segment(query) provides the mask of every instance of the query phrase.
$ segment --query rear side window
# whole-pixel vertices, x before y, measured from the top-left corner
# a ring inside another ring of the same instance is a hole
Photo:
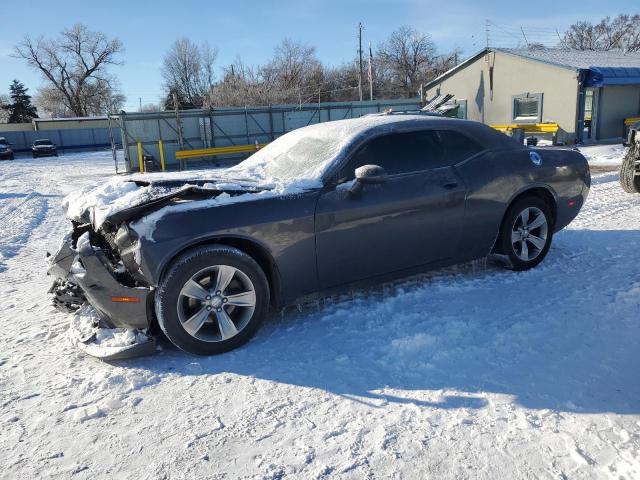
[[[478,153],[484,149],[479,143],[463,134],[455,131],[447,130],[439,131],[440,138],[444,147],[448,165],[454,165]]]

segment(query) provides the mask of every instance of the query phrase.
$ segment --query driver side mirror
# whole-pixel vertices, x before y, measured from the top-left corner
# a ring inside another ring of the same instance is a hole
[[[384,183],[387,179],[387,174],[383,167],[376,165],[365,165],[355,169],[355,180],[350,190],[351,194],[359,194],[365,184],[379,184]]]

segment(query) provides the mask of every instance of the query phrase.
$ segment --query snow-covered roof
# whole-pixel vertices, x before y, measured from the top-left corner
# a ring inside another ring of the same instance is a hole
[[[473,62],[478,58],[490,52],[495,51],[518,56],[524,58],[566,68],[586,70],[592,68],[615,68],[636,69],[640,68],[640,52],[624,52],[620,50],[604,51],[585,51],[561,48],[542,48],[538,49],[522,48],[490,48],[480,50],[451,69],[426,84],[425,88],[430,88]]]
[[[547,63],[574,69],[588,69],[592,67],[608,68],[609,67],[631,67],[640,68],[640,52],[624,52],[620,50],[604,51],[586,51],[557,48],[543,48],[539,49],[519,48],[501,48],[495,50]]]

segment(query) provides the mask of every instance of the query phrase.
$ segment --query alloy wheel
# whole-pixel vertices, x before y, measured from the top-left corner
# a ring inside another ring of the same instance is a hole
[[[192,336],[200,340],[208,342],[219,342],[228,340],[242,331],[250,321],[256,306],[256,294],[254,285],[246,274],[237,268],[227,265],[216,265],[201,270],[192,276],[183,286],[178,297],[177,311],[179,319],[185,331]]]
[[[512,227],[511,238],[511,242],[513,250],[517,257],[522,261],[529,262],[538,257],[543,250],[547,242],[548,234],[548,222],[544,213],[538,207],[527,207],[517,216]]]

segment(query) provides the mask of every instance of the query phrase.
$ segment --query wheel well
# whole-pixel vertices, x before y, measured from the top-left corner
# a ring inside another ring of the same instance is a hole
[[[174,259],[185,252],[194,248],[213,244],[230,246],[239,249],[254,259],[262,269],[266,276],[269,284],[270,297],[270,301],[273,306],[278,306],[280,299],[280,280],[278,270],[274,260],[268,252],[261,246],[255,242],[246,239],[235,237],[220,237],[211,239],[191,245],[175,254]],[[168,262],[163,270],[166,270],[171,262]]]
[[[548,205],[551,211],[552,219],[551,219],[554,224],[557,218],[557,205],[556,201],[554,197],[549,190],[543,187],[536,187],[524,191],[519,194],[514,198],[513,198],[505,212],[506,217],[506,213],[513,204],[523,198],[531,196],[540,198],[542,200]]]
[[[499,251],[500,237],[507,214],[512,205],[523,198],[530,197],[537,197],[546,203],[549,207],[551,211],[552,219],[551,218],[552,226],[555,222],[557,217],[557,204],[555,199],[549,190],[543,187],[535,187],[530,189],[529,189],[522,192],[513,198],[505,210],[500,224],[499,233],[495,241],[492,251],[493,252]]]

